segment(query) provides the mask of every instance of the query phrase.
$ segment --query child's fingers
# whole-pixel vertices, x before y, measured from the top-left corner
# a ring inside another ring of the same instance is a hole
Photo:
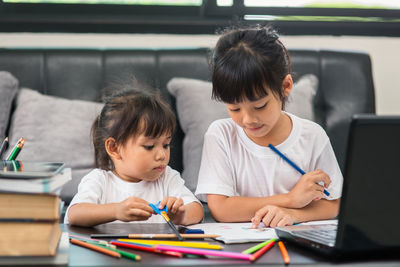
[[[314,181],[315,183],[319,183],[322,182],[326,188],[331,184],[331,180],[329,176],[324,172],[321,170],[317,170],[316,172],[316,176],[314,177]]]
[[[277,227],[281,227],[289,225],[293,225],[293,220],[289,217],[291,216],[285,216],[278,222]]]
[[[252,219],[253,225],[255,225],[257,227],[260,223],[261,221],[265,222],[264,221],[265,216],[269,213],[269,210],[270,206],[265,206],[257,211]]]
[[[183,200],[180,198],[178,198],[173,204],[171,208],[171,212],[173,213],[177,213],[180,207],[183,206]]]
[[[270,227],[273,220],[276,214],[276,213],[270,210],[268,210],[264,217],[263,216],[262,221],[266,227]]]
[[[128,214],[131,220],[145,220],[152,216],[152,213],[145,210],[144,210],[137,208],[133,208],[135,209],[130,209]]]
[[[167,205],[168,208],[167,202],[168,204],[169,197],[164,197],[166,198],[162,199],[158,207],[160,209],[162,209]]]
[[[151,214],[155,214],[155,211],[146,203],[147,204],[140,203],[136,203],[136,204],[134,208],[145,211]]]

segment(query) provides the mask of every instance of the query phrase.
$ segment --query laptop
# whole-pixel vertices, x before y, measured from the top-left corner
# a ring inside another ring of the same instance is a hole
[[[344,180],[339,214],[336,223],[286,226],[275,228],[279,238],[314,250],[328,256],[347,256],[370,252],[400,252],[400,116],[381,116],[369,114],[353,115],[350,127],[344,175]]]

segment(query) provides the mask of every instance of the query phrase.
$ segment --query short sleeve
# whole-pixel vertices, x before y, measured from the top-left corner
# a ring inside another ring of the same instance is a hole
[[[206,201],[206,194],[216,194],[230,196],[236,196],[236,191],[233,172],[233,167],[232,167],[228,156],[230,152],[227,145],[228,142],[224,142],[225,135],[222,133],[219,134],[208,131],[205,135],[201,163],[197,188],[195,193],[197,197],[203,201]]]
[[[169,196],[173,196],[178,198],[182,198],[183,201],[185,205],[190,203],[192,202],[196,202],[201,203],[188,188],[184,185],[184,181],[181,177],[179,173],[175,170],[168,168],[165,179],[167,180],[163,181],[166,183],[167,187],[167,195]]]
[[[329,175],[330,179],[331,179],[331,183],[327,190],[330,194],[329,196],[324,196],[325,199],[331,200],[340,198],[342,193],[343,177],[335,155],[332,147],[328,139],[319,157],[316,158],[315,165],[313,169],[320,169]]]
[[[68,225],[68,212],[70,207],[76,204],[81,203],[86,203],[99,204],[103,194],[103,188],[105,188],[103,184],[105,180],[104,174],[98,169],[92,171],[83,177],[78,187],[78,190],[76,194],[73,198],[66,212],[64,219],[64,223]]]

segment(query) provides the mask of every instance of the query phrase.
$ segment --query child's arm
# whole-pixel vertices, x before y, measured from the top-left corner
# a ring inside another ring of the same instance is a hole
[[[208,206],[215,220],[219,222],[247,222],[251,220],[251,219],[257,211],[267,205],[285,206],[289,205],[290,201],[287,194],[280,194],[269,197],[250,197],[236,196],[230,197],[222,195],[208,194],[207,197]]]
[[[147,220],[153,213],[153,211],[146,201],[140,198],[135,197],[131,197],[119,203],[101,204],[82,203],[76,204],[70,207],[68,213],[69,224],[88,227],[109,222],[116,220],[120,220],[125,222],[134,221]]]
[[[203,216],[203,209],[201,205],[197,202],[191,202],[185,205],[184,204],[182,198],[166,197],[160,202],[159,208],[161,209],[165,206],[167,206],[169,215],[173,223],[183,225],[189,225],[198,223],[202,220]]]
[[[253,223],[253,227],[257,227],[262,221],[266,226],[272,227],[290,225],[297,223],[315,220],[322,220],[331,219],[337,216],[339,211],[340,199],[331,200],[327,200],[323,199],[325,200],[314,201],[305,207],[300,209],[293,209],[278,207],[279,206],[268,205],[264,207],[257,211],[255,215],[251,220]]]
[[[278,194],[273,196],[267,197],[229,197],[221,195],[207,195],[208,205],[213,216],[217,221],[226,222],[233,222],[248,221],[253,217],[255,213],[263,207],[269,205],[287,208],[301,208],[305,207],[313,201],[321,199],[323,195],[324,186],[327,187],[330,185],[331,181],[328,175],[324,172],[320,170],[317,170],[304,174],[294,188],[286,194]],[[319,184],[321,181],[325,186]]]

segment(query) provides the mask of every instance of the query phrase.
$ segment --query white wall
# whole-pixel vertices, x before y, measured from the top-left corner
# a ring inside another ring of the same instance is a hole
[[[371,57],[374,78],[376,98],[376,108],[378,114],[400,114],[400,86],[397,81],[400,77],[400,38],[376,37],[350,37],[346,36],[342,37],[328,36],[283,36],[282,40],[288,48],[301,48],[359,50],[369,53]],[[215,44],[217,37],[213,35],[165,35],[143,34],[43,34],[21,33],[0,33],[0,47],[71,47],[128,48],[137,47],[141,48],[178,47],[211,47]]]

